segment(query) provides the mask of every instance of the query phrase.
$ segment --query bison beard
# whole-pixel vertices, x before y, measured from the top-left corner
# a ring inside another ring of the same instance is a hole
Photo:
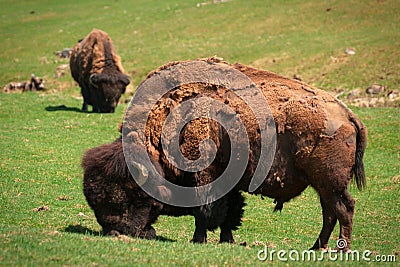
[[[88,105],[92,105],[94,112],[113,113],[121,96],[125,91],[126,86],[130,83],[129,77],[124,74],[124,70],[121,64],[121,59],[116,53],[110,37],[104,32],[100,30],[94,29],[89,35],[74,46],[71,53],[70,64],[71,74],[75,81],[79,84],[83,98],[82,110],[87,112]]]
[[[347,241],[347,246],[339,249],[348,250],[350,246],[355,202],[346,189],[353,175],[360,190],[366,185],[362,159],[366,144],[366,129],[357,116],[330,94],[312,87],[302,82],[286,78],[267,71],[255,69],[241,64],[230,65],[216,58],[202,60],[210,64],[220,64],[227,65],[247,75],[263,93],[271,109],[276,126],[277,139],[276,150],[271,168],[264,181],[254,193],[273,198],[276,204],[275,210],[282,210],[284,203],[299,195],[310,185],[319,193],[323,216],[323,227],[312,249],[327,248],[330,236],[338,220],[340,225],[339,237]],[[233,242],[232,233],[240,224],[244,203],[239,191],[247,191],[259,158],[260,148],[260,131],[255,116],[246,103],[232,92],[222,87],[209,84],[193,83],[183,85],[170,91],[160,99],[149,115],[146,128],[146,147],[154,162],[162,170],[166,179],[176,184],[184,186],[199,186],[207,184],[218,178],[226,163],[229,147],[226,142],[226,134],[216,122],[202,118],[191,121],[182,132],[179,139],[182,154],[189,159],[196,159],[199,155],[199,143],[206,138],[212,139],[216,145],[218,152],[213,163],[204,170],[196,173],[188,173],[174,167],[163,153],[161,142],[161,135],[165,119],[172,110],[186,100],[198,97],[211,97],[224,103],[236,112],[246,128],[250,147],[248,164],[244,174],[234,189],[223,198],[207,205],[188,209],[164,206],[161,210],[157,202],[141,192],[127,174],[119,186],[125,188],[135,188],[135,193],[130,197],[121,198],[121,202],[134,203],[135,208],[147,207],[145,212],[130,215],[129,220],[143,231],[149,230],[154,219],[153,215],[159,211],[166,214],[191,214],[195,217],[196,227],[193,242],[206,242],[206,229],[222,228],[220,241]],[[85,168],[85,190],[100,190],[98,195],[102,194],[102,201],[106,202],[115,195],[107,183],[115,183],[104,170],[107,161],[93,160],[93,167],[99,170],[93,174]],[[147,79],[156,73],[179,63],[175,62],[161,67],[150,74]],[[86,182],[90,179],[105,180],[98,184]],[[134,125],[128,125],[128,131],[136,132]],[[92,157],[93,152],[88,152],[85,157]],[[100,223],[95,207],[91,204]],[[104,189],[89,189],[96,186]],[[118,151],[121,162],[123,156]],[[119,166],[126,171],[126,166]]]

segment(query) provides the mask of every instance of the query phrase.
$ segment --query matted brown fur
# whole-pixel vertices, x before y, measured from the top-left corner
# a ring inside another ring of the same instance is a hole
[[[362,159],[366,143],[366,128],[357,117],[342,103],[327,92],[315,88],[297,80],[292,80],[268,71],[257,69],[240,64],[231,65],[216,58],[201,59],[209,63],[232,67],[248,76],[261,90],[269,105],[276,125],[277,139],[276,151],[272,166],[263,183],[254,193],[264,195],[275,199],[276,205],[275,210],[281,210],[284,203],[297,196],[309,185],[315,188],[319,195],[323,211],[323,227],[320,234],[312,249],[327,248],[329,238],[337,220],[340,224],[340,237],[348,241],[344,251],[350,248],[354,202],[347,190],[348,185],[353,175],[360,190],[365,184],[365,177]],[[256,118],[246,103],[232,92],[223,87],[201,83],[192,83],[178,87],[164,95],[153,108],[148,119],[146,133],[148,151],[160,162],[167,179],[175,183],[188,186],[205,184],[217,178],[226,164],[227,152],[223,142],[226,137],[219,125],[206,119],[197,119],[190,122],[180,134],[182,155],[195,160],[199,153],[198,146],[201,140],[210,138],[215,141],[219,151],[216,159],[209,167],[193,176],[187,175],[170,164],[162,152],[160,140],[163,124],[170,111],[188,99],[204,96],[212,97],[231,107],[239,116],[246,128],[250,145],[249,160],[247,168],[235,190],[247,190],[258,160],[260,149],[260,134]],[[147,79],[159,72],[179,63],[173,62],[163,66],[149,74]]]
[[[121,63],[121,58],[116,52],[111,39],[106,32],[98,29],[93,29],[87,36],[85,39],[78,43],[74,46],[73,50],[82,52],[80,58],[82,62],[82,67],[85,68],[91,67],[90,68],[89,74],[100,73],[104,71],[106,64],[106,56],[104,52],[106,49],[110,49],[110,54],[112,55],[112,59],[118,71],[125,74],[125,71]],[[104,45],[109,44],[109,48]],[[99,40],[103,40],[100,43]],[[95,57],[92,56],[94,53]]]

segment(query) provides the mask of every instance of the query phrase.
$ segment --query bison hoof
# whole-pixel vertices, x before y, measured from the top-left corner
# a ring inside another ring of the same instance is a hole
[[[309,250],[328,250],[328,246],[327,242],[326,244],[323,244],[323,241],[322,243],[319,237],[314,244]]]
[[[208,241],[204,240],[191,239],[191,241],[190,242],[199,244],[208,243],[206,242]]]
[[[220,240],[219,243],[231,243],[231,244],[235,243],[235,240],[233,239],[230,239],[226,240]]]
[[[193,243],[207,243],[207,241],[205,237],[193,237],[191,241]]]
[[[347,248],[342,248],[336,247],[331,251],[338,252],[352,253],[351,249]]]
[[[235,243],[233,236],[231,231],[227,231],[229,232],[221,232],[220,237],[220,241],[218,242],[223,243]]]
[[[112,230],[107,233],[105,233],[107,234],[105,235],[112,236],[116,237],[121,235],[119,231],[115,230]]]
[[[156,232],[154,228],[150,226],[149,228],[144,230],[140,235],[139,237],[142,238],[150,240],[152,240],[156,239]]]

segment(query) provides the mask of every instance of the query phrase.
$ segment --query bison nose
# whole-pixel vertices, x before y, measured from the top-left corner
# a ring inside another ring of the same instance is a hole
[[[113,100],[112,100],[110,104],[110,112],[113,113],[114,113],[115,109],[117,105],[117,101]]]

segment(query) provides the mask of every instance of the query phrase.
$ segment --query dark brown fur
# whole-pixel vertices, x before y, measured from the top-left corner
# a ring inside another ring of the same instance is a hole
[[[81,92],[84,99],[82,109],[83,111],[87,111],[89,105],[93,105],[93,112],[102,112],[106,113],[113,112],[118,104],[119,99],[125,91],[126,87],[130,82],[129,77],[124,74],[124,70],[121,64],[120,58],[116,53],[110,37],[104,32],[100,30],[94,29],[89,35],[73,47],[70,60],[70,67],[72,76],[81,88]]]
[[[244,200],[239,192],[232,192],[222,199],[202,208],[202,212],[197,208],[184,208],[164,205],[147,195],[135,182],[125,162],[121,137],[113,142],[88,150],[83,157],[82,164],[84,171],[83,191],[89,206],[93,209],[98,222],[102,226],[104,235],[117,235],[122,234],[149,239],[156,238],[155,230],[151,225],[155,222],[158,216],[162,214],[172,216],[193,215],[198,213],[206,217],[202,220],[197,220],[195,237],[204,238],[202,228],[212,230],[221,226],[221,242],[233,242],[232,230],[236,230],[240,224],[243,212]],[[138,147],[133,147],[131,152],[143,155],[147,153]],[[158,171],[162,173],[161,168],[153,161]],[[149,177],[155,177],[150,172]],[[160,184],[160,190],[164,189]]]
[[[112,143],[104,145],[88,150],[83,157],[82,166],[84,169],[84,174],[83,191],[89,206],[94,210],[96,218],[103,229],[104,234],[109,235],[116,235],[123,234],[146,238],[150,239],[155,238],[155,232],[151,224],[154,223],[162,208],[162,204],[151,198],[139,188],[133,179],[126,165],[123,153],[121,140],[119,139]]]

